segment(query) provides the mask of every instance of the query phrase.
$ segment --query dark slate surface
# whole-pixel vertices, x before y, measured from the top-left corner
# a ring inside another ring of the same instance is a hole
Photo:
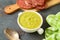
[[[15,0],[0,0],[0,40],[8,40],[4,34],[4,29],[8,27],[9,28],[11,28],[17,31],[18,31],[18,32],[20,35],[21,40],[42,40],[44,38],[44,34],[42,35],[37,34],[39,33],[34,33],[30,34],[23,32],[19,27],[17,23],[17,17],[19,12],[21,12],[21,10],[18,11],[11,15],[7,15],[5,14],[3,8],[4,10],[4,7],[8,5],[13,4],[17,1]],[[45,20],[47,15],[51,14],[55,14],[60,11],[60,5],[59,4],[46,10],[40,11],[39,14],[40,12],[43,17],[44,21],[42,28],[43,26],[44,30],[46,28],[49,26],[46,22],[46,20]]]

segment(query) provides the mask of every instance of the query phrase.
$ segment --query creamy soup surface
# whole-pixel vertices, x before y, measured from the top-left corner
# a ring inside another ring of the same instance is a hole
[[[21,26],[25,28],[31,29],[36,28],[40,25],[42,20],[41,19],[39,15],[34,12],[23,12],[19,17],[18,19],[20,20],[18,20]]]

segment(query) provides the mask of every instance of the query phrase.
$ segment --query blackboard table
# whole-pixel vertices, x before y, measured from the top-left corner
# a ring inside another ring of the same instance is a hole
[[[0,0],[0,40],[8,40],[4,34],[4,29],[8,27],[9,28],[16,30],[20,35],[21,40],[42,40],[44,37],[45,33],[41,35],[40,36],[37,32],[30,34],[23,32],[19,27],[17,23],[17,17],[19,12],[21,12],[21,10],[18,11],[11,15],[6,15],[3,9],[4,9],[5,6],[13,4],[17,1],[15,0]],[[55,14],[60,11],[60,4],[59,4],[55,6],[45,10],[38,12],[43,16],[44,22],[42,28],[46,29],[48,26],[49,28],[49,26],[46,21],[45,18],[46,20],[47,15],[51,14]]]

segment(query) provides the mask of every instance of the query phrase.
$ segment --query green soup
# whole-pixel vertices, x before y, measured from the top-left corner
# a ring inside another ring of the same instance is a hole
[[[31,29],[36,28],[40,25],[42,20],[41,19],[39,15],[34,12],[31,12],[27,11],[29,12],[24,12],[19,16],[18,20],[21,26],[25,28]]]

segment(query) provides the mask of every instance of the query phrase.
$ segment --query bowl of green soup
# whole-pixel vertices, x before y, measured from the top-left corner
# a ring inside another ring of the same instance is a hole
[[[30,33],[34,32],[41,28],[41,27],[43,23],[43,19],[41,15],[37,12],[29,10],[29,11],[20,12],[18,15],[17,22],[20,28],[24,31]]]

